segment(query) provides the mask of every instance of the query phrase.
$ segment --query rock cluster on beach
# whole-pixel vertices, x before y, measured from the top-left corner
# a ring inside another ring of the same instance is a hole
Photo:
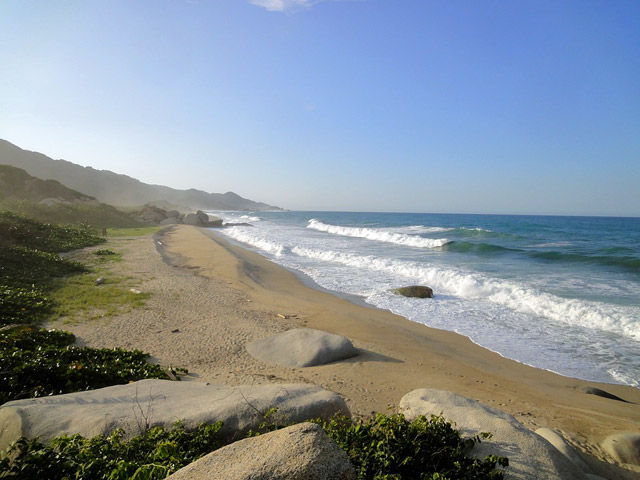
[[[211,217],[201,210],[188,213],[182,213],[177,210],[165,210],[153,205],[145,205],[142,209],[131,214],[133,218],[143,223],[164,225],[179,224],[185,224],[204,227],[221,227],[223,222],[221,218]]]

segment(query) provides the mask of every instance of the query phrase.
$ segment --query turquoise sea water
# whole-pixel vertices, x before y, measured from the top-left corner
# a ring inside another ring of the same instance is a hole
[[[229,222],[245,222],[252,225],[224,228],[223,234],[284,266],[306,274],[322,287],[341,293],[358,296],[371,305],[393,311],[413,321],[463,334],[479,344],[510,358],[565,375],[589,380],[640,386],[640,218],[630,218],[474,215],[318,212],[263,212],[257,213],[215,212]],[[428,300],[402,298],[390,293],[390,289],[411,284],[429,285],[434,289],[435,298]]]

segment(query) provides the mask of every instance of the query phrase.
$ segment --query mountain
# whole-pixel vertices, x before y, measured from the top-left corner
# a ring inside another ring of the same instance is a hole
[[[43,179],[53,179],[74,190],[94,197],[101,202],[119,206],[133,206],[151,203],[166,202],[191,209],[214,210],[279,210],[281,208],[246,199],[232,192],[222,194],[212,193],[194,189],[180,190],[164,186],[147,184],[131,177],[106,170],[98,170],[91,167],[85,167],[63,160],[54,160],[41,153],[24,150],[0,138],[0,163],[23,169],[31,175]]]
[[[132,227],[141,225],[129,215],[109,205],[102,204],[93,197],[85,195],[69,188],[54,180],[43,180],[32,176],[22,169],[6,165],[0,165],[0,210],[9,210],[41,221],[53,223],[78,223],[83,222],[96,227]]]

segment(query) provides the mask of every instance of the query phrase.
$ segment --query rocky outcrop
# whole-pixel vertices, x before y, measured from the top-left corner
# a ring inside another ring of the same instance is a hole
[[[202,227],[223,227],[223,220],[216,217],[211,217],[204,212],[200,210],[190,213],[182,214],[177,210],[165,210],[154,205],[149,204],[144,206],[141,210],[132,213],[131,215],[134,219],[143,223],[164,225],[181,224],[185,224]]]
[[[407,297],[428,298],[433,298],[433,290],[429,287],[425,286],[421,286],[413,285],[415,286],[410,286],[398,288],[392,291],[393,293]]]
[[[258,360],[271,364],[293,367],[307,367],[324,364],[356,356],[358,352],[348,338],[319,330],[307,329],[291,329],[290,330],[262,339],[251,342],[246,347],[248,353]]]
[[[318,424],[302,423],[293,426],[256,437],[244,439],[215,451],[178,471],[168,478],[172,480],[290,480],[355,480],[356,476],[354,468],[345,454],[328,436]]]
[[[576,480],[585,479],[585,473],[568,459],[546,440],[527,429],[511,415],[455,393],[430,389],[419,389],[409,393],[401,399],[400,408],[409,419],[413,419],[420,415],[443,415],[445,419],[452,421],[464,436],[472,436],[484,432],[490,432],[492,437],[475,446],[470,454],[480,458],[491,454],[508,457],[510,466],[505,469],[505,480],[515,479]]]
[[[336,413],[349,415],[349,411],[343,399],[336,394],[311,385],[298,384],[246,385],[232,387],[223,385],[209,385],[193,382],[175,382],[164,380],[143,380],[137,382],[90,391],[38,398],[12,401],[0,406],[0,450],[6,449],[10,443],[23,436],[30,438],[38,437],[45,442],[58,435],[78,433],[90,437],[123,428],[128,436],[138,435],[147,428],[160,425],[170,427],[176,420],[182,420],[187,428],[195,428],[199,423],[223,421],[221,435],[228,437],[241,436],[250,429],[255,428],[265,419],[260,413],[276,407],[278,419],[284,422],[300,422],[315,418],[328,419]]]
[[[640,465],[640,433],[634,432],[632,433],[622,433],[611,435],[602,442],[602,447],[604,451],[617,461],[621,463],[635,465]]]

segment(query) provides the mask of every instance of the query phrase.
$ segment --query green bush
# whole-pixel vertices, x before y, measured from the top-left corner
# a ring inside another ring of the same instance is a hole
[[[24,285],[42,285],[49,282],[51,278],[88,271],[85,266],[78,262],[66,259],[52,253],[30,249],[22,246],[0,248],[0,282]]]
[[[48,314],[52,311],[53,305],[51,301],[46,297],[42,291],[34,286],[26,287],[21,287],[3,284],[0,283],[0,326],[11,324],[30,323],[38,322],[46,318]]]
[[[8,479],[18,480],[35,478],[60,479],[164,479],[172,473],[223,445],[218,433],[222,422],[211,425],[202,424],[189,433],[179,421],[169,430],[157,427],[127,441],[123,441],[123,432],[118,430],[109,435],[87,439],[79,435],[56,437],[47,446],[35,440],[21,439],[12,445],[0,462],[0,471],[4,468]],[[411,423],[401,415],[377,415],[369,420],[359,421],[340,416],[324,423],[317,421],[347,454],[354,465],[360,479],[411,480],[415,479],[444,480],[494,480],[503,478],[503,472],[495,469],[496,465],[507,466],[507,458],[491,456],[479,461],[467,456],[468,450],[481,439],[462,439],[457,431],[441,417],[420,417]],[[265,431],[274,430],[270,423]]]
[[[128,351],[120,348],[108,349],[83,348],[72,345],[75,340],[74,334],[67,332],[29,327],[22,327],[0,333],[0,404],[12,400],[60,394],[93,389],[149,378],[169,379],[161,367],[147,362],[148,355],[138,350]]]
[[[156,426],[144,434],[127,441],[123,440],[123,433],[120,429],[107,436],[98,436],[91,439],[87,439],[79,435],[56,437],[47,446],[35,440],[21,439],[11,446],[6,457],[0,461],[0,472],[4,470],[7,479],[18,480],[44,479],[53,480],[73,479],[94,480],[102,479],[117,480],[153,480],[165,478],[179,469],[218,448],[223,445],[218,433],[222,425],[221,421],[212,425],[202,424],[192,431],[186,431],[183,425],[178,421],[171,430]],[[8,460],[8,456],[16,456],[12,463]]]
[[[475,443],[482,441],[480,436],[470,439],[463,439],[458,431],[441,417],[433,416],[429,418],[421,416],[410,422],[402,414],[377,414],[364,422],[347,417],[340,416],[321,424],[328,434],[348,456],[355,467],[359,479],[391,480],[410,479],[451,480],[462,479],[495,480],[503,478],[503,472],[495,469],[497,465],[504,466],[508,465],[508,460],[503,457],[491,456],[481,460],[466,456]]]
[[[86,224],[74,227],[55,225],[44,223],[7,211],[0,211],[0,246],[13,246],[17,245],[47,252],[62,252],[102,243],[106,240],[93,234]]]

